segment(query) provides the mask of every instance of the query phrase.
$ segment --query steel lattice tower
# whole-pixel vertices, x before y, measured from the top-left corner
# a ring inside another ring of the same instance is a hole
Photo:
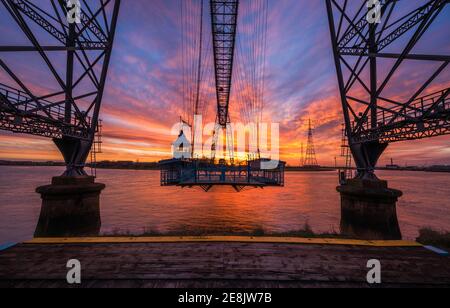
[[[311,122],[311,120],[309,120],[308,133],[308,140],[305,159],[304,164],[305,167],[319,167],[318,162],[316,158],[315,146],[314,143],[313,134],[313,130]]]
[[[427,46],[432,51],[419,53],[424,46],[424,36],[429,32],[429,39],[440,34],[433,25],[443,13],[450,1],[446,0],[428,0],[421,3],[411,5],[412,1],[400,0],[383,0],[371,2],[364,0],[357,1],[339,0],[326,0],[331,39],[345,124],[345,131],[358,171],[357,178],[377,180],[374,172],[377,162],[389,143],[426,138],[450,134],[450,90],[447,76],[450,55],[437,47]],[[403,74],[407,80],[402,80],[409,85],[399,93],[397,78]],[[448,28],[443,36],[448,40],[450,32]],[[420,78],[412,79],[414,73],[420,74]],[[404,73],[409,69],[409,74]]]
[[[100,111],[115,36],[120,4],[120,0],[71,1],[59,0],[37,1],[23,0],[1,0],[1,10],[8,14],[26,39],[27,44],[17,46],[13,37],[8,45],[6,34],[1,40],[0,49],[0,68],[7,77],[8,84],[0,84],[0,129],[18,133],[29,134],[51,138],[61,152],[67,165],[65,176],[75,176],[86,175],[84,167],[95,138],[98,127]],[[32,59],[39,65],[39,80],[33,82],[22,77],[28,75],[18,68]],[[11,55],[22,60],[13,61],[7,56]]]

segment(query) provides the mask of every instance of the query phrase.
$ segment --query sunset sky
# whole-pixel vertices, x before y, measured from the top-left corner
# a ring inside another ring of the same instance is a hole
[[[123,0],[112,60],[102,108],[103,130],[103,154],[99,155],[99,160],[122,160],[157,161],[171,156],[171,144],[174,140],[170,129],[177,123],[182,109],[182,78],[180,0]],[[340,154],[342,115],[326,14],[325,0],[269,0],[268,39],[264,120],[280,123],[281,135],[281,157],[293,166],[299,163],[301,142],[306,144],[307,122],[310,117],[315,125],[315,142],[319,163],[323,165],[334,165],[334,158]],[[450,135],[427,140],[392,144],[382,158],[382,165],[394,157],[396,164],[450,164]],[[23,160],[62,160],[52,141],[44,138],[16,135],[6,132],[0,132],[0,159]],[[435,35],[425,36],[422,43],[423,48],[430,47],[442,54],[450,52],[450,12],[448,7],[430,31]],[[407,77],[395,80],[395,96],[401,96],[411,86],[422,80],[422,72],[428,68],[415,65],[414,70],[406,68]],[[7,44],[17,31],[6,16],[4,7],[0,5],[0,44]],[[30,65],[20,64],[21,76],[31,84],[42,83],[39,67],[33,65],[31,60]],[[450,73],[448,68],[433,87],[439,90],[450,85]],[[242,41],[252,36],[245,22],[241,23]],[[239,121],[240,112],[232,100],[232,120]],[[209,120],[214,114],[214,100],[209,101]],[[9,83],[4,73],[0,71],[0,82]]]

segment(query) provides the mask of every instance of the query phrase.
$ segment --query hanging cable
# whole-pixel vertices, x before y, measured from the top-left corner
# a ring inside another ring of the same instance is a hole
[[[199,110],[200,89],[201,82],[202,64],[202,50],[203,44],[202,46],[203,36],[203,0],[199,0],[201,1],[200,20],[200,30],[199,51],[198,63],[197,76],[197,86],[195,108],[194,114],[198,116]]]
[[[234,101],[235,101],[242,119],[248,123],[254,123],[257,128],[257,151],[259,154],[259,138],[260,140],[259,124],[263,122],[265,99],[266,75],[267,49],[268,41],[269,5],[268,0],[246,2],[242,7],[242,13],[239,27],[247,31],[239,31],[237,38],[236,73],[235,82],[233,86],[235,87]]]

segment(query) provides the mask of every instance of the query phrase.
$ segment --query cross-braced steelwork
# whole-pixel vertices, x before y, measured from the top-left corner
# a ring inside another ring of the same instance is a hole
[[[120,0],[71,1],[59,0],[37,1],[23,0],[1,0],[2,10],[6,10],[19,29],[25,36],[28,44],[17,46],[7,42],[8,35],[2,34],[0,46],[0,69],[8,84],[0,84],[0,129],[20,133],[30,134],[52,138],[64,157],[67,167],[66,176],[85,175],[84,167],[97,130],[102,99],[109,66],[118,17]],[[22,77],[28,75],[18,68],[24,64],[31,65],[40,65],[42,76],[33,79]],[[19,31],[11,35],[20,35]]]
[[[441,50],[435,50],[429,54],[417,54],[415,47],[422,42],[425,35],[450,2],[446,0],[424,1],[421,6],[412,8],[411,1],[399,0],[368,1],[326,0],[333,49],[348,139],[351,150],[358,168],[358,178],[375,178],[374,169],[381,155],[389,143],[450,134],[450,91],[448,80],[438,80],[450,72],[446,71],[450,60],[450,55],[444,55]],[[404,82],[408,82],[407,90],[401,89],[397,79],[403,74],[408,76]],[[404,67],[415,70],[414,75],[420,75],[421,81],[409,80],[411,72],[405,73]],[[421,64],[433,67],[428,73]],[[450,33],[442,37],[448,38]]]
[[[213,42],[216,81],[218,112],[218,122],[223,128],[229,123],[229,105],[233,72],[234,54],[236,37],[239,0],[210,0],[212,26]]]

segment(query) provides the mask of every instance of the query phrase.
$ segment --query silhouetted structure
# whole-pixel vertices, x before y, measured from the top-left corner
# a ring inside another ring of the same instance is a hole
[[[339,175],[340,173],[340,183],[344,183],[349,179],[353,178],[352,157],[350,147],[348,143],[348,139],[346,135],[345,124],[343,124],[342,132],[341,147],[341,155],[340,155],[345,161],[344,170],[340,170]]]
[[[120,0],[104,1],[83,1],[78,8],[61,0],[47,3],[22,0],[2,0],[3,7],[27,39],[30,45],[17,46],[12,43],[0,46],[0,67],[11,80],[11,84],[0,84],[0,129],[52,138],[62,154],[67,165],[66,176],[86,175],[84,167],[95,138],[106,79],[112,51],[120,4]],[[41,79],[44,84],[31,86],[16,69],[19,63],[9,64],[4,53],[22,54],[29,61],[29,54],[37,54],[45,65],[40,67]],[[73,10],[79,10],[80,23],[68,21]],[[58,90],[34,90],[37,89],[51,89],[54,83]],[[61,63],[67,64],[61,67]],[[62,68],[64,74],[60,74]]]
[[[308,129],[308,142],[307,144],[306,155],[304,163],[304,167],[309,168],[315,168],[319,167],[318,160],[317,162],[315,148],[314,144],[313,131],[311,120],[309,120]]]
[[[166,160],[160,162],[162,186],[199,187],[207,191],[216,186],[232,186],[236,191],[240,191],[247,187],[253,187],[284,186],[284,176],[285,166],[284,162],[269,163],[269,159],[261,158],[258,144],[258,159],[249,159],[240,163],[235,160],[234,153],[234,140],[229,111],[230,98],[233,81],[233,69],[235,65],[235,51],[239,5],[239,0],[210,0],[210,11],[211,17],[215,80],[216,88],[217,110],[216,122],[211,151],[211,159],[194,159],[192,145],[195,139],[191,143],[181,130],[178,140],[174,144],[174,159]],[[218,140],[221,130],[225,132],[227,149],[229,153],[229,161],[223,159],[216,163],[216,152],[219,144]],[[194,106],[194,115],[198,115],[198,96],[200,89],[200,74],[196,80],[197,96]],[[200,42],[203,38],[203,0],[200,7]],[[254,102],[248,102],[255,113],[262,103],[262,95],[258,92],[258,105]],[[201,67],[202,54],[201,52],[202,44],[199,44],[198,73]],[[258,22],[262,23],[263,18],[258,18]],[[257,86],[258,90],[262,92],[262,88]],[[265,10],[267,14],[267,5],[264,5]],[[274,168],[267,169],[267,165]],[[190,127],[190,123],[185,123]]]
[[[326,0],[331,39],[345,124],[345,135],[348,139],[348,146],[353,156],[357,169],[356,179],[342,181],[338,190],[341,195],[342,223],[340,231],[361,233],[361,229],[384,239],[396,239],[401,238],[396,212],[396,203],[402,192],[388,188],[388,182],[377,179],[375,169],[379,159],[390,143],[450,134],[450,87],[437,91],[433,82],[443,75],[450,61],[450,55],[442,53],[442,50],[435,50],[427,54],[414,53],[418,44],[422,42],[425,34],[450,2],[446,0],[429,0],[411,10],[411,1],[383,0],[371,3],[367,1]],[[409,82],[407,90],[412,93],[401,93],[396,82],[398,77],[406,73],[401,71],[406,62],[409,70],[420,70],[422,81]],[[433,63],[428,74],[424,65],[417,64]],[[434,44],[434,49],[438,48],[439,44]]]
[[[380,2],[380,6],[367,9],[367,1],[326,0],[330,30],[344,117],[349,145],[358,169],[357,178],[376,179],[374,171],[379,158],[387,147],[389,143],[438,136],[450,133],[450,102],[449,98],[450,88],[445,88],[439,91],[434,90],[433,84],[444,72],[450,62],[450,55],[438,50],[429,54],[419,54],[413,53],[415,47],[421,42],[424,35],[450,2],[445,0],[434,0],[428,1],[411,11],[409,1],[385,0]],[[420,66],[421,74],[425,81],[416,87],[409,85],[413,93],[405,100],[400,100],[388,90],[394,82],[394,76],[399,73],[402,64],[408,63],[409,68],[416,67],[414,63],[436,62],[430,75]],[[376,15],[377,9],[380,9],[379,20]]]
[[[232,84],[233,70],[238,17],[239,7],[239,0],[211,0],[210,3],[213,43],[215,74],[217,102],[217,112],[216,125],[214,133],[214,138],[212,146],[212,159],[214,160],[217,149],[218,139],[220,130],[225,131],[230,161],[234,162],[234,143],[229,110],[230,96]]]
[[[224,160],[218,164],[211,163],[211,160],[187,160],[173,159],[160,162],[161,170],[161,186],[175,186],[192,188],[193,187],[200,187],[206,192],[210,191],[214,186],[232,186],[238,193],[246,188],[283,187],[284,182],[285,162],[279,162],[276,168],[268,169],[263,169],[263,164],[270,160],[261,159],[249,161],[236,165],[227,165]]]

